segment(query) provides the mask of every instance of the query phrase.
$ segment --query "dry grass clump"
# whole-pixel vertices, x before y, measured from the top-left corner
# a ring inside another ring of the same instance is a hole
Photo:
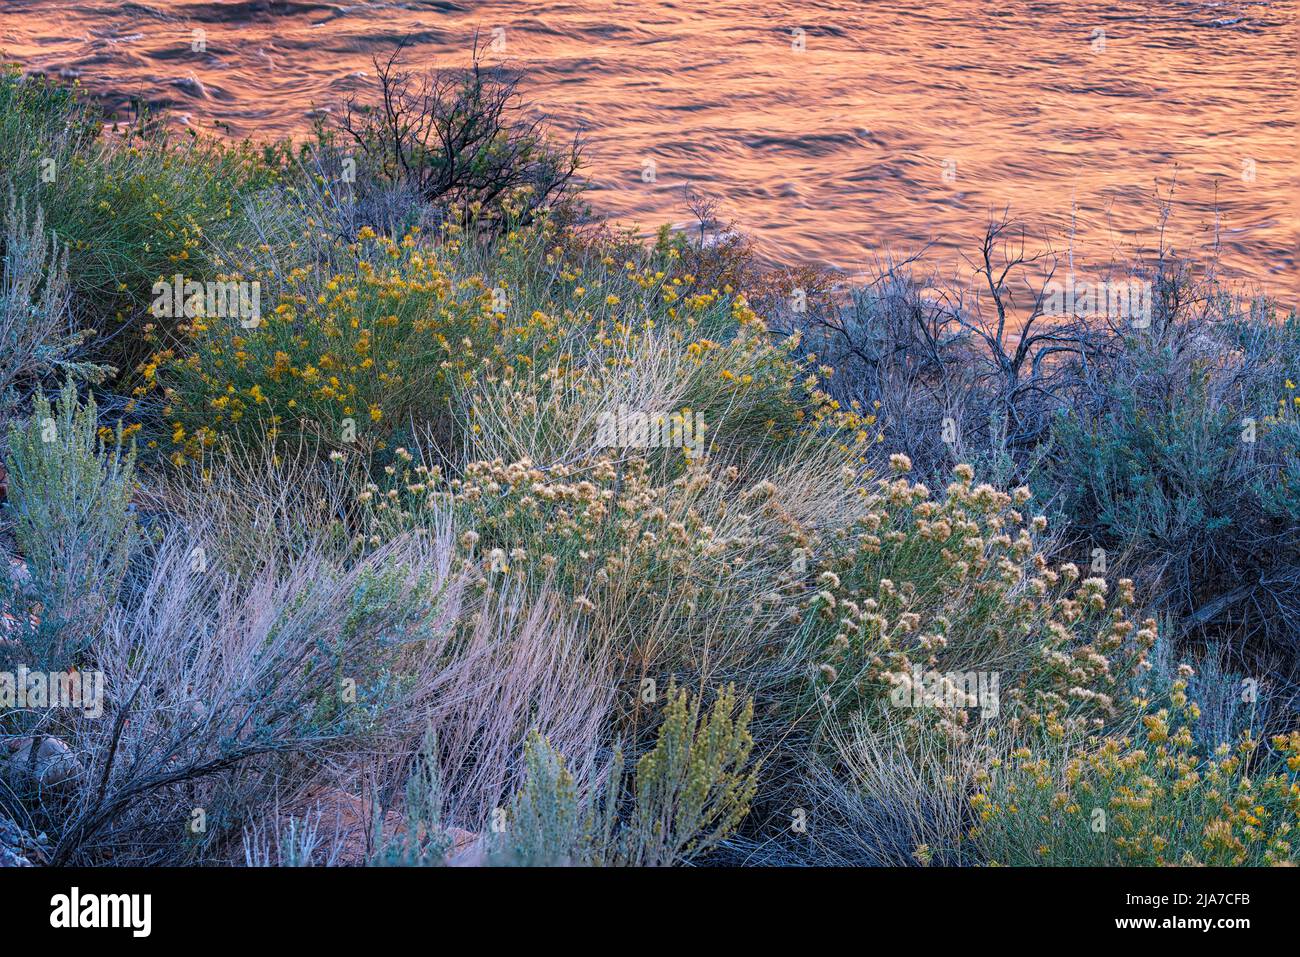
[[[762,479],[749,478],[740,468],[696,459],[674,476],[638,456],[618,459],[603,455],[574,466],[558,464],[544,470],[530,462],[472,462],[454,479],[410,459],[358,496],[371,543],[422,525],[429,510],[451,509],[459,517],[458,556],[473,587],[481,591],[539,583],[565,597],[569,612],[598,645],[615,650],[621,680],[634,688],[647,679],[665,683],[670,675],[690,674],[707,683],[743,679],[751,689],[765,682],[764,670],[787,671],[783,650],[814,583],[806,563],[799,559],[860,509],[852,457],[822,443],[793,450],[788,460],[759,463]]]

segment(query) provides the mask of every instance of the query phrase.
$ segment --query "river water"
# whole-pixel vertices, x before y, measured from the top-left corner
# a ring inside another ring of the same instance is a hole
[[[31,70],[72,77],[116,108],[139,96],[199,129],[258,137],[302,134],[315,111],[329,110],[374,80],[372,62],[406,37],[412,67],[467,64],[476,32],[487,60],[519,67],[532,108],[545,110],[561,130],[586,129],[590,202],[600,214],[645,228],[688,222],[684,186],[720,197],[721,215],[754,237],[763,256],[774,262],[826,264],[853,273],[920,252],[940,272],[960,273],[990,217],[1007,214],[1024,225],[1035,250],[1048,242],[1081,271],[1148,255],[1157,245],[1161,199],[1171,203],[1164,241],[1181,255],[1202,256],[1218,248],[1222,274],[1253,288],[1291,296],[1296,286],[1297,0],[1264,2],[977,0],[816,0],[795,5],[767,0],[704,0],[658,3],[625,0],[336,2],[253,0],[221,3],[0,0],[0,52]]]

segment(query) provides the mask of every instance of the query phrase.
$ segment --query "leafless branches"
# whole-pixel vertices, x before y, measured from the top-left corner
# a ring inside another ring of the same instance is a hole
[[[1013,236],[1006,221],[990,224],[982,240],[978,260],[972,263],[977,283],[973,289],[913,274],[914,259],[888,265],[874,281],[852,292],[845,308],[810,311],[802,327],[808,335],[806,348],[837,370],[830,387],[837,400],[860,402],[889,424],[891,441],[924,471],[944,469],[959,459],[989,451],[1020,464],[1046,436],[1053,412],[1071,404],[1081,373],[1107,345],[1110,332],[1073,315],[1049,316],[1046,292],[1057,271],[1050,254],[1028,255],[1023,233]]]
[[[519,217],[527,221],[536,211],[557,204],[575,191],[582,146],[579,133],[565,147],[551,145],[551,129],[545,118],[525,118],[518,77],[501,67],[487,67],[480,61],[477,43],[469,69],[416,74],[402,68],[403,43],[385,60],[374,59],[378,80],[378,103],[365,105],[352,98],[346,103],[339,128],[366,161],[366,170],[380,181],[410,183],[423,201],[448,205],[463,215],[498,222],[503,201],[520,198]]]

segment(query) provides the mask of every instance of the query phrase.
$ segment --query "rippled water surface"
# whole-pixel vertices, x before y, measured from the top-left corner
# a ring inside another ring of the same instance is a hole
[[[1138,0],[1105,3],[960,0],[820,0],[797,5],[771,0],[699,0],[665,3],[595,0],[560,2],[429,0],[400,3],[250,0],[220,3],[0,0],[0,51],[32,70],[75,77],[114,106],[142,96],[202,130],[221,122],[233,135],[300,135],[315,110],[329,110],[373,77],[372,58],[409,36],[412,64],[442,66],[466,64],[476,29],[492,60],[505,60],[524,71],[528,96],[563,128],[586,127],[592,204],[603,214],[648,228],[689,218],[681,198],[686,182],[723,198],[722,214],[756,237],[761,251],[773,261],[827,263],[849,270],[921,249],[941,270],[958,269],[991,214],[1007,208],[1038,237],[1051,236],[1057,249],[1072,245],[1076,262],[1096,266],[1148,252],[1155,243],[1159,195],[1174,197],[1167,239],[1180,253],[1198,254],[1220,244],[1224,273],[1279,294],[1294,294],[1296,232],[1296,0],[1248,3]],[[194,52],[195,30],[203,31],[205,51]]]

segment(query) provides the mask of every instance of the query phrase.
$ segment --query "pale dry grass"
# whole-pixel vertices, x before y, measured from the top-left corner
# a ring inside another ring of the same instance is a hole
[[[974,786],[976,772],[987,763],[988,755],[981,753],[984,746],[958,742],[941,736],[927,736],[919,743],[899,724],[881,726],[859,715],[845,726],[831,725],[830,741],[838,766],[834,769],[820,762],[809,766],[807,787],[816,804],[808,833],[820,863],[853,866],[916,866],[922,864],[956,865],[973,863],[962,839],[970,823],[967,799]]]
[[[524,740],[534,728],[564,753],[578,782],[593,782],[606,755],[605,736],[614,687],[609,651],[562,612],[558,597],[544,588],[534,597],[515,585],[485,596],[472,614],[466,636],[455,644],[444,667],[429,679],[429,724],[437,737],[449,819],[475,831],[485,826],[494,808],[505,806],[517,785]]]

